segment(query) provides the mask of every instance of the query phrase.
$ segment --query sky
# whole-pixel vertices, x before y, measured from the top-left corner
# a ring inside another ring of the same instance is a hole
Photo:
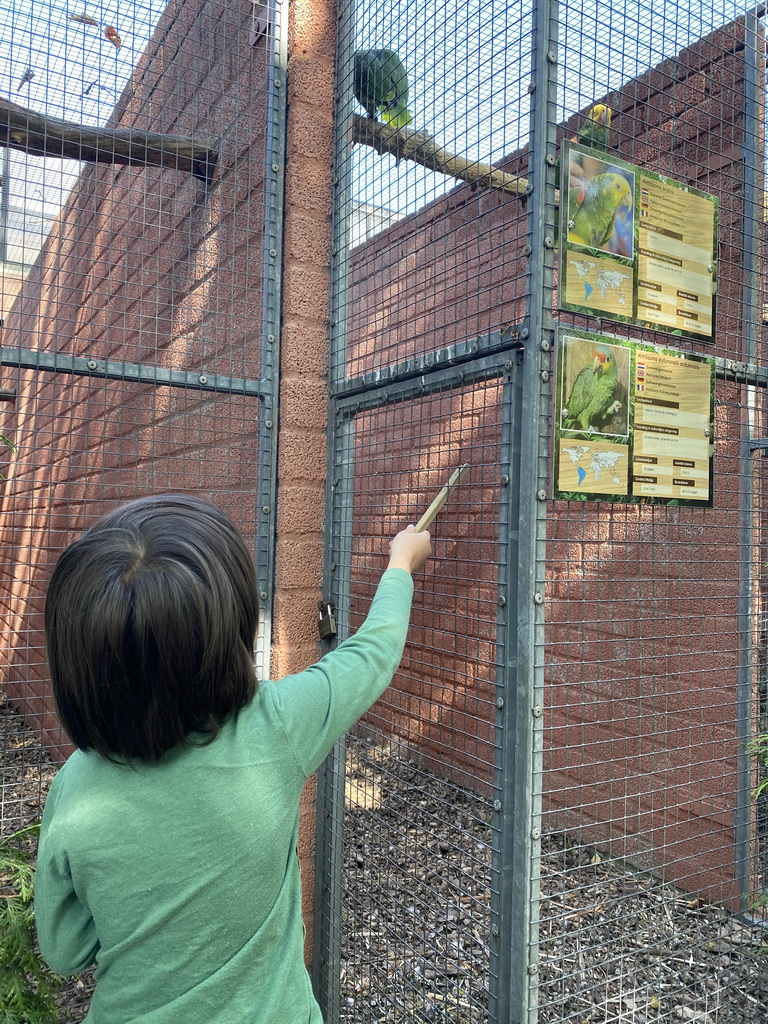
[[[32,110],[77,122],[94,125],[105,124],[148,41],[166,4],[160,0],[141,0],[94,3],[31,0],[0,0],[0,94]],[[0,173],[9,171],[9,260],[17,261],[34,254],[54,217],[68,196],[78,176],[80,166],[77,162],[27,156],[19,151],[0,149]],[[115,27],[123,43],[119,50],[103,35],[105,26]],[[101,24],[90,26],[71,20],[71,16],[85,13]],[[28,70],[33,74],[29,81],[23,81]]]

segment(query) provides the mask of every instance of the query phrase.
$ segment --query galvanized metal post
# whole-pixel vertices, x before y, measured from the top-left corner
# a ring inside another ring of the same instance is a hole
[[[323,1010],[325,1024],[338,1024],[340,1004],[340,955],[342,924],[342,896],[346,751],[346,738],[341,737],[317,775],[314,944],[313,955],[313,983],[316,996]],[[354,418],[337,410],[333,423],[326,505],[325,576],[325,591],[336,603],[337,626],[341,637],[349,636],[350,583],[354,465]]]
[[[526,349],[522,373],[519,491],[517,510],[517,561],[510,564],[510,576],[516,575],[516,629],[505,656],[510,680],[508,718],[503,740],[499,821],[502,848],[499,852],[500,918],[498,924],[500,938],[498,1020],[508,1024],[534,1024],[537,1018],[538,918],[541,793],[536,791],[541,775],[544,666],[538,653],[543,650],[546,502],[551,360],[554,343],[552,311],[554,257],[555,121],[558,9],[557,0],[536,0],[533,12],[532,102],[529,143],[528,308],[522,335]]]
[[[339,381],[345,376],[348,291],[349,285],[350,196],[354,193],[352,149],[348,141],[346,127],[350,122],[354,108],[353,81],[355,34],[355,3],[339,2],[336,65],[334,163],[333,169],[334,197],[332,216],[331,336],[329,367],[331,382]]]
[[[259,656],[268,660],[272,626],[276,507],[279,372],[279,345],[282,305],[283,214],[285,179],[285,146],[287,107],[287,69],[289,4],[283,0],[272,0],[271,54],[265,178],[267,189],[263,260],[263,295],[264,299],[261,346],[262,358],[262,376],[265,382],[259,434],[258,533],[257,568],[262,609],[257,644]]]
[[[8,239],[10,208],[10,151],[9,147],[3,147],[2,168],[0,172],[0,263],[8,262]]]
[[[520,460],[522,353],[516,353],[505,375],[500,472],[502,489],[507,501],[500,503],[499,583],[499,614],[497,626],[497,666],[494,786],[496,816],[492,843],[491,938],[489,1020],[498,1024],[523,1020],[519,1004],[512,1013],[511,968],[519,950],[513,951],[516,922],[515,894],[513,885],[515,850],[520,838],[516,836],[514,783],[516,764],[515,740],[518,732],[517,674],[515,666],[517,617],[520,595],[516,571],[519,555]],[[530,775],[527,764],[523,769]]]
[[[740,657],[737,679],[736,708],[738,783],[734,816],[735,866],[741,911],[749,911],[750,871],[750,843],[752,806],[750,759],[745,747],[752,737],[751,706],[754,692],[755,654],[753,643],[756,610],[754,589],[755,527],[754,445],[756,388],[744,383],[747,400],[742,410],[742,442],[740,454],[740,583],[739,606]],[[749,365],[756,363],[758,323],[760,235],[763,221],[764,199],[764,114],[765,34],[762,23],[763,11],[751,11],[745,17],[745,106],[743,118],[743,219],[742,306],[743,360]]]

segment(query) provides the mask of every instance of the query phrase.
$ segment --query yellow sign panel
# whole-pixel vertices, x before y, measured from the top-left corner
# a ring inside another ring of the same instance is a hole
[[[715,206],[711,200],[645,174],[641,174],[639,179],[640,189],[638,255],[637,317],[654,324],[695,333],[708,338],[713,335],[713,241],[715,229]]]
[[[710,495],[711,393],[711,367],[709,363],[692,361],[646,349],[635,351],[634,437],[632,473],[633,493],[657,497],[709,500]]]
[[[561,329],[558,338],[558,374],[556,399],[555,496],[572,499],[683,504],[712,504],[714,360],[700,355],[646,346],[639,343],[584,331]]]

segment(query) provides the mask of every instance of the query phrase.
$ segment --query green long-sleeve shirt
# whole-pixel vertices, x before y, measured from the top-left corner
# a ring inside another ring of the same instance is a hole
[[[299,865],[297,854],[299,798],[304,785],[338,739],[385,690],[401,658],[407,630],[413,586],[409,573],[397,568],[384,573],[366,621],[357,632],[310,669],[278,681],[262,681],[252,702],[224,726],[213,744],[171,750],[156,765],[116,766],[95,753],[75,752],[55,777],[45,806],[38,857],[35,908],[41,952],[54,971],[69,975],[97,962],[96,985],[87,1019],[92,1024],[319,1024],[322,1018],[304,965]]]

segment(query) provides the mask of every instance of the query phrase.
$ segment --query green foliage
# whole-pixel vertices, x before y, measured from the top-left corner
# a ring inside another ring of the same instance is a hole
[[[758,765],[768,768],[768,732],[758,735],[755,741],[749,745],[749,750]],[[766,777],[761,780],[756,787],[753,795],[756,800],[764,793],[768,793],[768,773],[766,773]]]
[[[59,979],[48,971],[36,952],[33,901],[34,871],[30,841],[39,833],[39,825],[32,825],[13,834],[0,842],[0,1024],[56,1024],[56,1008],[54,996],[60,984]]]
[[[762,777],[753,791],[753,796],[756,801],[765,795],[768,796],[768,732],[758,734],[755,740],[748,747],[749,752],[753,757],[757,765],[765,770],[760,773]],[[764,892],[753,901],[753,908],[759,908],[768,907],[768,892]],[[768,944],[762,944],[758,950],[758,955],[763,956],[768,949]]]
[[[0,445],[3,445],[7,448],[14,454],[17,452],[17,446],[5,435],[0,432]],[[0,481],[6,478],[0,473]],[[0,1017],[0,1024],[5,1024],[5,1022]],[[0,1012],[2,1012],[2,1006],[0,1003]]]

